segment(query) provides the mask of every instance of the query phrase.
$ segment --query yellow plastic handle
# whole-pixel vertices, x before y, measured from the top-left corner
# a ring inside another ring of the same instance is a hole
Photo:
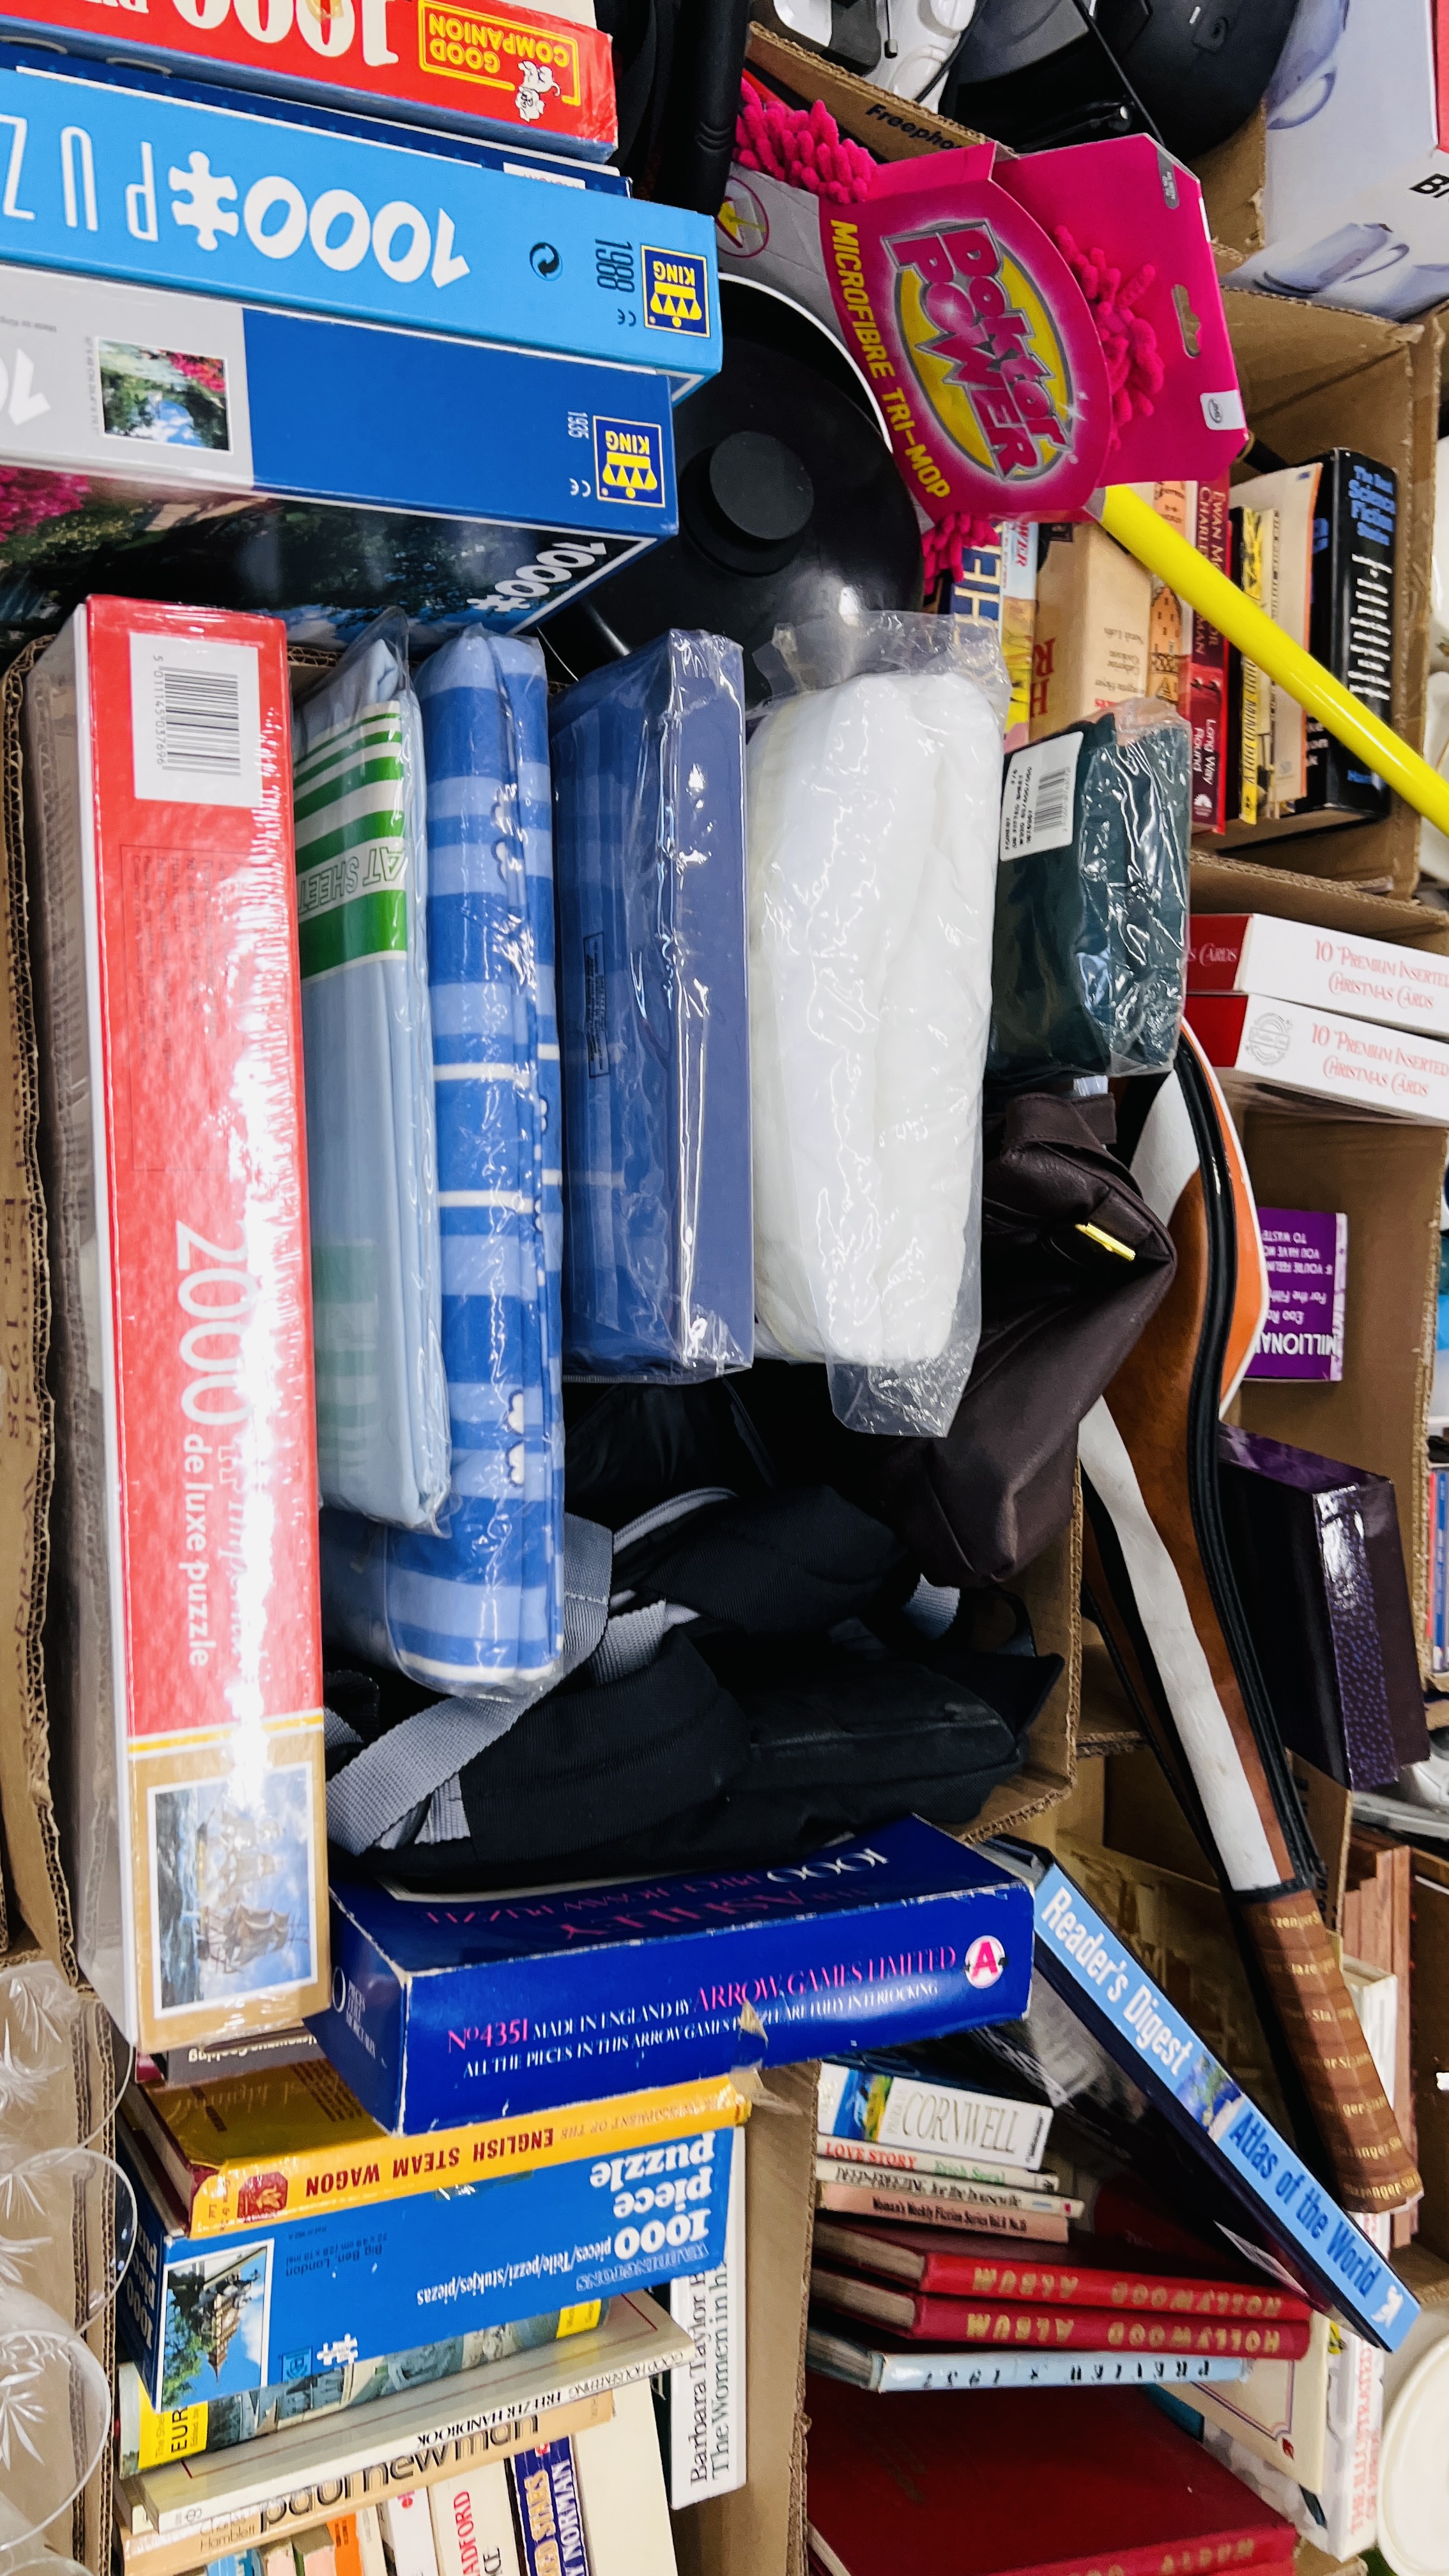
[[[1367,707],[1129,487],[1111,487],[1092,506],[1111,535],[1288,692],[1417,811],[1449,835],[1449,782]]]

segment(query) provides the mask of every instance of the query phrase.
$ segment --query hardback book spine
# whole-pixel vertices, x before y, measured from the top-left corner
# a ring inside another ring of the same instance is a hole
[[[828,2220],[816,2225],[815,2248],[860,2270],[946,2296],[1025,2301],[1033,2304],[1078,2306],[1099,2311],[1259,2323],[1308,2322],[1308,2302],[1268,2284],[1213,2281],[1096,2264],[1080,2248],[1066,2261],[953,2244],[939,2246],[903,2237],[898,2230],[853,2229]]]
[[[521,2576],[511,2497],[511,2481],[506,2465],[490,2462],[479,2469],[434,2485],[429,2492],[439,2576]]]
[[[996,2194],[1008,2190],[1024,2192],[1042,2203],[1057,2192],[1059,2177],[1053,2173],[975,2156],[954,2156],[819,2133],[817,2137],[817,2169],[824,2161],[843,2168],[850,2166],[866,2167],[874,2174],[911,2175],[935,2179],[964,2191],[979,2183]]]
[[[38,1002],[46,1082],[40,1142],[50,1236],[57,1468],[50,1546],[71,1606],[47,1669],[51,1729],[83,1794],[68,1803],[62,1841],[81,1965],[124,2032],[143,2049],[285,2025],[321,2007],[329,1990],[313,1403],[295,885],[290,809],[290,700],[281,627],[273,620],[96,598],[76,613],[26,682],[27,836],[38,893]]]
[[[1226,819],[1229,647],[1225,636],[1196,611],[1186,610],[1185,683],[1179,690],[1178,709],[1189,721],[1192,736],[1191,817],[1193,832],[1221,833]],[[1229,485],[1225,478],[1197,484],[1195,544],[1215,570],[1227,571],[1229,552]]]
[[[743,2486],[746,2478],[745,2338],[746,2326],[745,2224],[746,2132],[734,2136],[723,2264],[710,2273],[686,2276],[669,2284],[666,2293],[673,2321],[693,2336],[694,2352],[657,2381],[669,2502],[674,2510]]]
[[[872,2320],[907,2338],[947,2345],[984,2344],[1026,2350],[1213,2354],[1240,2359],[1295,2358],[1308,2347],[1308,2323],[1263,2323],[1123,2315],[1110,2311],[942,2296],[890,2288],[817,2265],[812,2267],[811,2291],[827,2305]]]
[[[183,84],[73,57],[36,79],[9,48],[0,48],[0,113],[18,121],[10,185],[30,218],[5,247],[20,264],[533,350],[616,363],[624,331],[636,363],[670,375],[681,391],[718,371],[722,350],[712,221],[669,205],[611,196],[604,220],[593,189],[553,186],[545,209],[536,180],[404,129],[382,130],[373,120],[285,119],[233,93],[224,103],[187,94]],[[79,188],[87,220],[71,222]]]
[[[1069,2236],[1066,2206],[1058,2213],[986,2204],[947,2193],[915,2194],[889,2183],[853,2176],[843,2181],[817,2180],[816,2208],[848,2218],[865,2216],[907,2220],[931,2227],[996,2235],[1013,2240],[1066,2245]]]
[[[1394,553],[1398,510],[1397,479],[1391,469],[1353,450],[1337,449],[1326,455],[1318,493],[1310,651],[1386,724],[1392,724],[1395,597]],[[1298,810],[1379,818],[1389,811],[1389,791],[1384,781],[1312,717],[1308,719],[1307,794]]]
[[[1013,2388],[1155,2386],[1193,2389],[1192,2404],[1202,2403],[1197,2393],[1208,2385],[1239,2383],[1252,2366],[1234,2357],[1208,2355],[954,2352],[945,2349],[903,2353],[878,2351],[812,2321],[807,2333],[806,2366],[882,2393]]]

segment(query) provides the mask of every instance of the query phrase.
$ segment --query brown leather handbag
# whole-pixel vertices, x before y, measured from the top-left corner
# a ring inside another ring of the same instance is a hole
[[[1077,1425],[1130,1351],[1171,1284],[1176,1259],[1170,1236],[1114,1150],[1115,1110],[1110,1096],[1020,1093],[986,1123],[984,1140],[981,1340],[951,1431],[937,1439],[856,1435],[833,1421],[820,1370],[765,1364],[735,1383],[775,1454],[799,1475],[808,1456],[815,1472],[897,1531],[934,1584],[961,1588],[1008,1580],[1069,1524],[1074,1506]]]
[[[1226,1101],[1188,1030],[1173,1072],[1154,1092],[1134,1086],[1134,1109],[1145,1110],[1131,1168],[1177,1246],[1177,1275],[1151,1326],[1081,1425],[1080,1454],[1088,1524],[1086,1570],[1089,1598],[1121,1677],[1205,1851],[1211,1855],[1241,1933],[1303,2150],[1349,2210],[1383,2214],[1422,2189],[1372,2061],[1315,1896],[1319,1865],[1291,1780],[1231,1565],[1218,1487],[1220,1407],[1234,1394],[1265,1312],[1266,1276],[1246,1169]]]

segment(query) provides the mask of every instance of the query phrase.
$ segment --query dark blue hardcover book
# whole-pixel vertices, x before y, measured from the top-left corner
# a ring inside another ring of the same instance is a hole
[[[590,2564],[584,2537],[574,2456],[569,2438],[561,2437],[537,2448],[514,2454],[510,2462],[528,2576],[590,2576]]]
[[[1032,1896],[1017,1875],[913,1817],[787,1865],[613,1884],[437,1900],[372,1882],[332,1881],[332,2006],[309,2025],[364,2107],[386,2128],[419,2131],[863,2046],[912,2042],[1024,2012],[1031,1982]]]
[[[1419,2312],[1418,2302],[1368,2236],[1350,2218],[1147,1974],[1135,1954],[1049,1854],[1025,1843],[986,1846],[1029,1873],[1034,1895],[1036,1964],[1043,1980],[1068,2007],[1075,2025],[1064,2038],[1059,2018],[1035,2003],[1021,2033],[994,2033],[992,2044],[1020,2069],[1047,2079],[1051,2098],[1094,2126],[1105,2107],[1127,2160],[1158,2181],[1166,2178],[1163,2147],[1171,2159],[1173,2197],[1205,2223],[1214,2223],[1244,2253],[1252,2250],[1234,2230],[1245,2228],[1318,2304],[1330,2304],[1351,2332],[1390,2352],[1402,2345]],[[1106,2070],[1081,2044],[1084,2031],[1111,2063]]]

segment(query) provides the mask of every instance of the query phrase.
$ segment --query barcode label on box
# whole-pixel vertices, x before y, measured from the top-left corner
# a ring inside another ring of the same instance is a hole
[[[1014,753],[1007,766],[1002,805],[1000,855],[1003,862],[1068,845],[1072,837],[1075,778],[1083,737],[1080,731],[1071,731]]]
[[[132,739],[135,797],[143,801],[253,808],[261,802],[260,719],[258,659],[256,647],[166,634],[133,633],[130,639]]]

